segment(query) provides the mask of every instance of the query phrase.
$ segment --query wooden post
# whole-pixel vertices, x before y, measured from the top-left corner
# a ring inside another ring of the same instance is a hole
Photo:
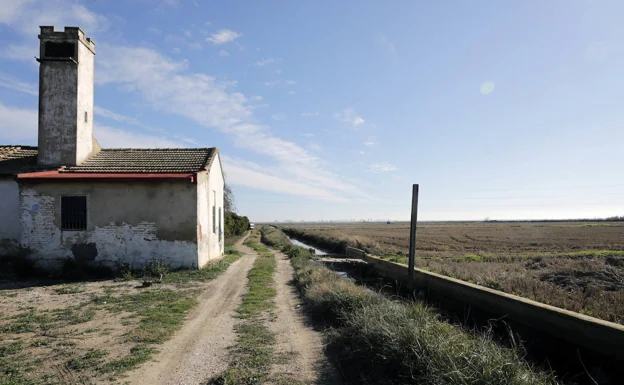
[[[418,204],[419,184],[413,184],[412,199],[411,217],[410,238],[409,258],[408,269],[408,281],[410,290],[414,290],[414,272],[415,264],[416,242],[417,218]]]

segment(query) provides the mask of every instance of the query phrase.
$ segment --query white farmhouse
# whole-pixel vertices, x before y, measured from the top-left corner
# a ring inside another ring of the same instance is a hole
[[[223,204],[224,178],[217,148],[174,149],[101,149],[93,135],[94,64],[95,44],[77,27],[66,27],[63,32],[55,32],[54,27],[41,27],[40,42],[40,59],[38,147],[14,145],[0,145],[0,256],[24,250],[41,265],[53,268],[60,261],[68,257],[83,262],[109,265],[121,260],[137,268],[150,260],[159,260],[173,267],[201,267],[211,260],[222,257],[224,252],[223,225]]]

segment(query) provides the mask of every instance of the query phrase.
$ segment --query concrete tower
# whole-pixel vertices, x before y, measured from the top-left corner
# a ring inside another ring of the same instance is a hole
[[[76,27],[65,27],[64,32],[55,32],[54,26],[42,26],[39,37],[40,41],[39,111],[38,134],[38,163],[43,166],[78,165],[100,149],[93,137],[94,79],[94,66],[95,44],[90,38],[86,38],[83,31]]]

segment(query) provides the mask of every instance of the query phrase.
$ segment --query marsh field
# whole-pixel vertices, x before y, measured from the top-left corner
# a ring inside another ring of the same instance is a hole
[[[416,267],[521,296],[558,307],[618,323],[624,323],[624,222],[571,222],[422,222],[418,224],[417,236]],[[406,222],[285,224],[292,234],[325,249],[338,252],[348,245],[364,249],[369,252],[399,263],[407,263],[410,224]]]

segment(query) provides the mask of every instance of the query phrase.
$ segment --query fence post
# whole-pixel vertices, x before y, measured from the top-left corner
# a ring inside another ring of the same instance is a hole
[[[419,184],[413,184],[412,197],[411,217],[410,236],[409,260],[408,267],[408,282],[410,290],[414,290],[414,273],[415,263],[416,241],[417,219],[418,204]]]

